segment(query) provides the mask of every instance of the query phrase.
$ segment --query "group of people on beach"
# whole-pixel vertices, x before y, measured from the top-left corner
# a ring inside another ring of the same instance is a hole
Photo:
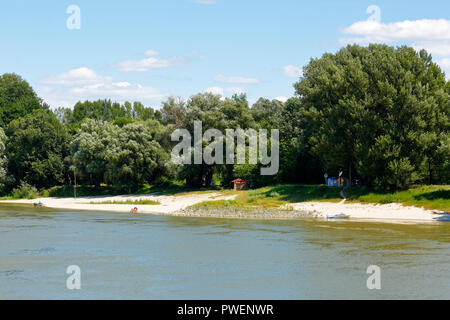
[[[132,214],[137,214],[138,213],[138,209],[139,208],[135,207],[131,209],[130,212]]]
[[[37,203],[33,203],[34,207],[39,208],[44,207],[44,204],[40,201]]]

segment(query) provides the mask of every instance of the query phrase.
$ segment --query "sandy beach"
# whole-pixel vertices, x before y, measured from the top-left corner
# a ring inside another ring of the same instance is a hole
[[[293,219],[307,216],[318,218],[324,218],[328,215],[343,214],[349,215],[351,220],[374,220],[394,222],[433,222],[440,215],[433,214],[433,210],[409,206],[404,206],[396,203],[379,205],[375,204],[347,203],[343,201],[339,203],[323,202],[311,202],[293,203],[286,205],[279,210],[275,209],[260,209],[227,207],[211,210],[188,208],[203,201],[226,200],[234,199],[234,195],[225,196],[220,193],[201,193],[197,194],[173,195],[169,196],[161,195],[131,195],[109,196],[99,196],[71,198],[42,198],[30,200],[16,200],[0,201],[0,203],[31,204],[41,201],[47,208],[97,211],[128,212],[134,207],[138,207],[138,214],[149,214],[179,216],[233,218]],[[149,200],[157,201],[161,204],[155,205],[107,204],[102,203],[109,201],[121,202],[122,201]]]
[[[324,202],[311,202],[295,203],[286,205],[296,211],[303,211],[312,213],[325,218],[328,215],[344,214],[348,215],[353,219],[366,219],[396,221],[406,221],[427,222],[433,221],[440,215],[433,214],[433,210],[425,210],[427,209],[411,206],[404,206],[398,203],[384,204],[373,204],[351,203],[343,201],[338,203]]]
[[[132,208],[137,207],[140,214],[172,214],[188,207],[204,201],[222,200],[233,199],[235,196],[223,196],[219,193],[206,193],[204,194],[191,194],[171,196],[153,195],[129,195],[107,196],[98,196],[69,198],[40,198],[28,200],[16,200],[0,201],[0,203],[32,204],[42,202],[46,208],[80,210],[99,211],[122,212],[129,212]],[[102,202],[115,202],[136,201],[138,200],[150,200],[159,202],[161,204],[155,205],[114,204],[105,204]]]

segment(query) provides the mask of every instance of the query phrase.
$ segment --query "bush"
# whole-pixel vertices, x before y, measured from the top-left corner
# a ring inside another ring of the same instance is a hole
[[[280,195],[278,192],[274,191],[272,191],[269,195],[269,197],[276,198],[274,197],[279,197]]]
[[[17,188],[13,189],[12,193],[12,197],[15,199],[34,199],[38,197],[38,192],[36,188],[26,183],[22,182],[18,189]]]
[[[41,196],[45,198],[50,197],[50,191],[46,189],[44,189],[40,191],[41,195]]]

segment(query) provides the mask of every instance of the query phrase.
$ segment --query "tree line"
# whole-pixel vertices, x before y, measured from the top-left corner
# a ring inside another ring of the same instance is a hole
[[[81,184],[99,186],[104,184],[125,186],[132,190],[142,185],[180,179],[192,187],[207,186],[212,182],[227,186],[231,180],[238,178],[249,180],[255,186],[284,182],[309,183],[323,183],[323,174],[336,175],[341,169],[350,180],[355,178],[376,189],[403,188],[413,184],[448,184],[450,180],[450,85],[442,71],[426,51],[417,52],[406,46],[396,48],[384,45],[371,45],[364,47],[353,45],[310,61],[304,68],[303,76],[294,84],[295,96],[284,102],[262,98],[250,106],[245,95],[235,95],[228,99],[208,93],[199,93],[185,100],[170,96],[157,111],[138,102],[119,103],[108,100],[78,102],[73,108],[59,108],[52,110],[19,75],[5,74],[0,77],[0,188],[3,195],[22,185],[28,185],[43,189],[59,185]],[[193,125],[196,120],[202,121],[204,131],[214,128],[223,132],[227,129],[280,129],[280,172],[274,176],[260,176],[259,164],[176,165],[170,161],[170,153],[174,145],[170,137],[175,128],[184,128],[193,134]]]

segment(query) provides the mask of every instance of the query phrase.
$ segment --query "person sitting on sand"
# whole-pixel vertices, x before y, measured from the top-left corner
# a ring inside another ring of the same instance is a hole
[[[135,208],[131,209],[130,213],[132,214],[136,214],[138,212],[138,208],[137,207],[133,207]]]
[[[38,203],[34,203],[34,206],[40,208],[40,207],[44,207],[43,203],[40,201]]]

